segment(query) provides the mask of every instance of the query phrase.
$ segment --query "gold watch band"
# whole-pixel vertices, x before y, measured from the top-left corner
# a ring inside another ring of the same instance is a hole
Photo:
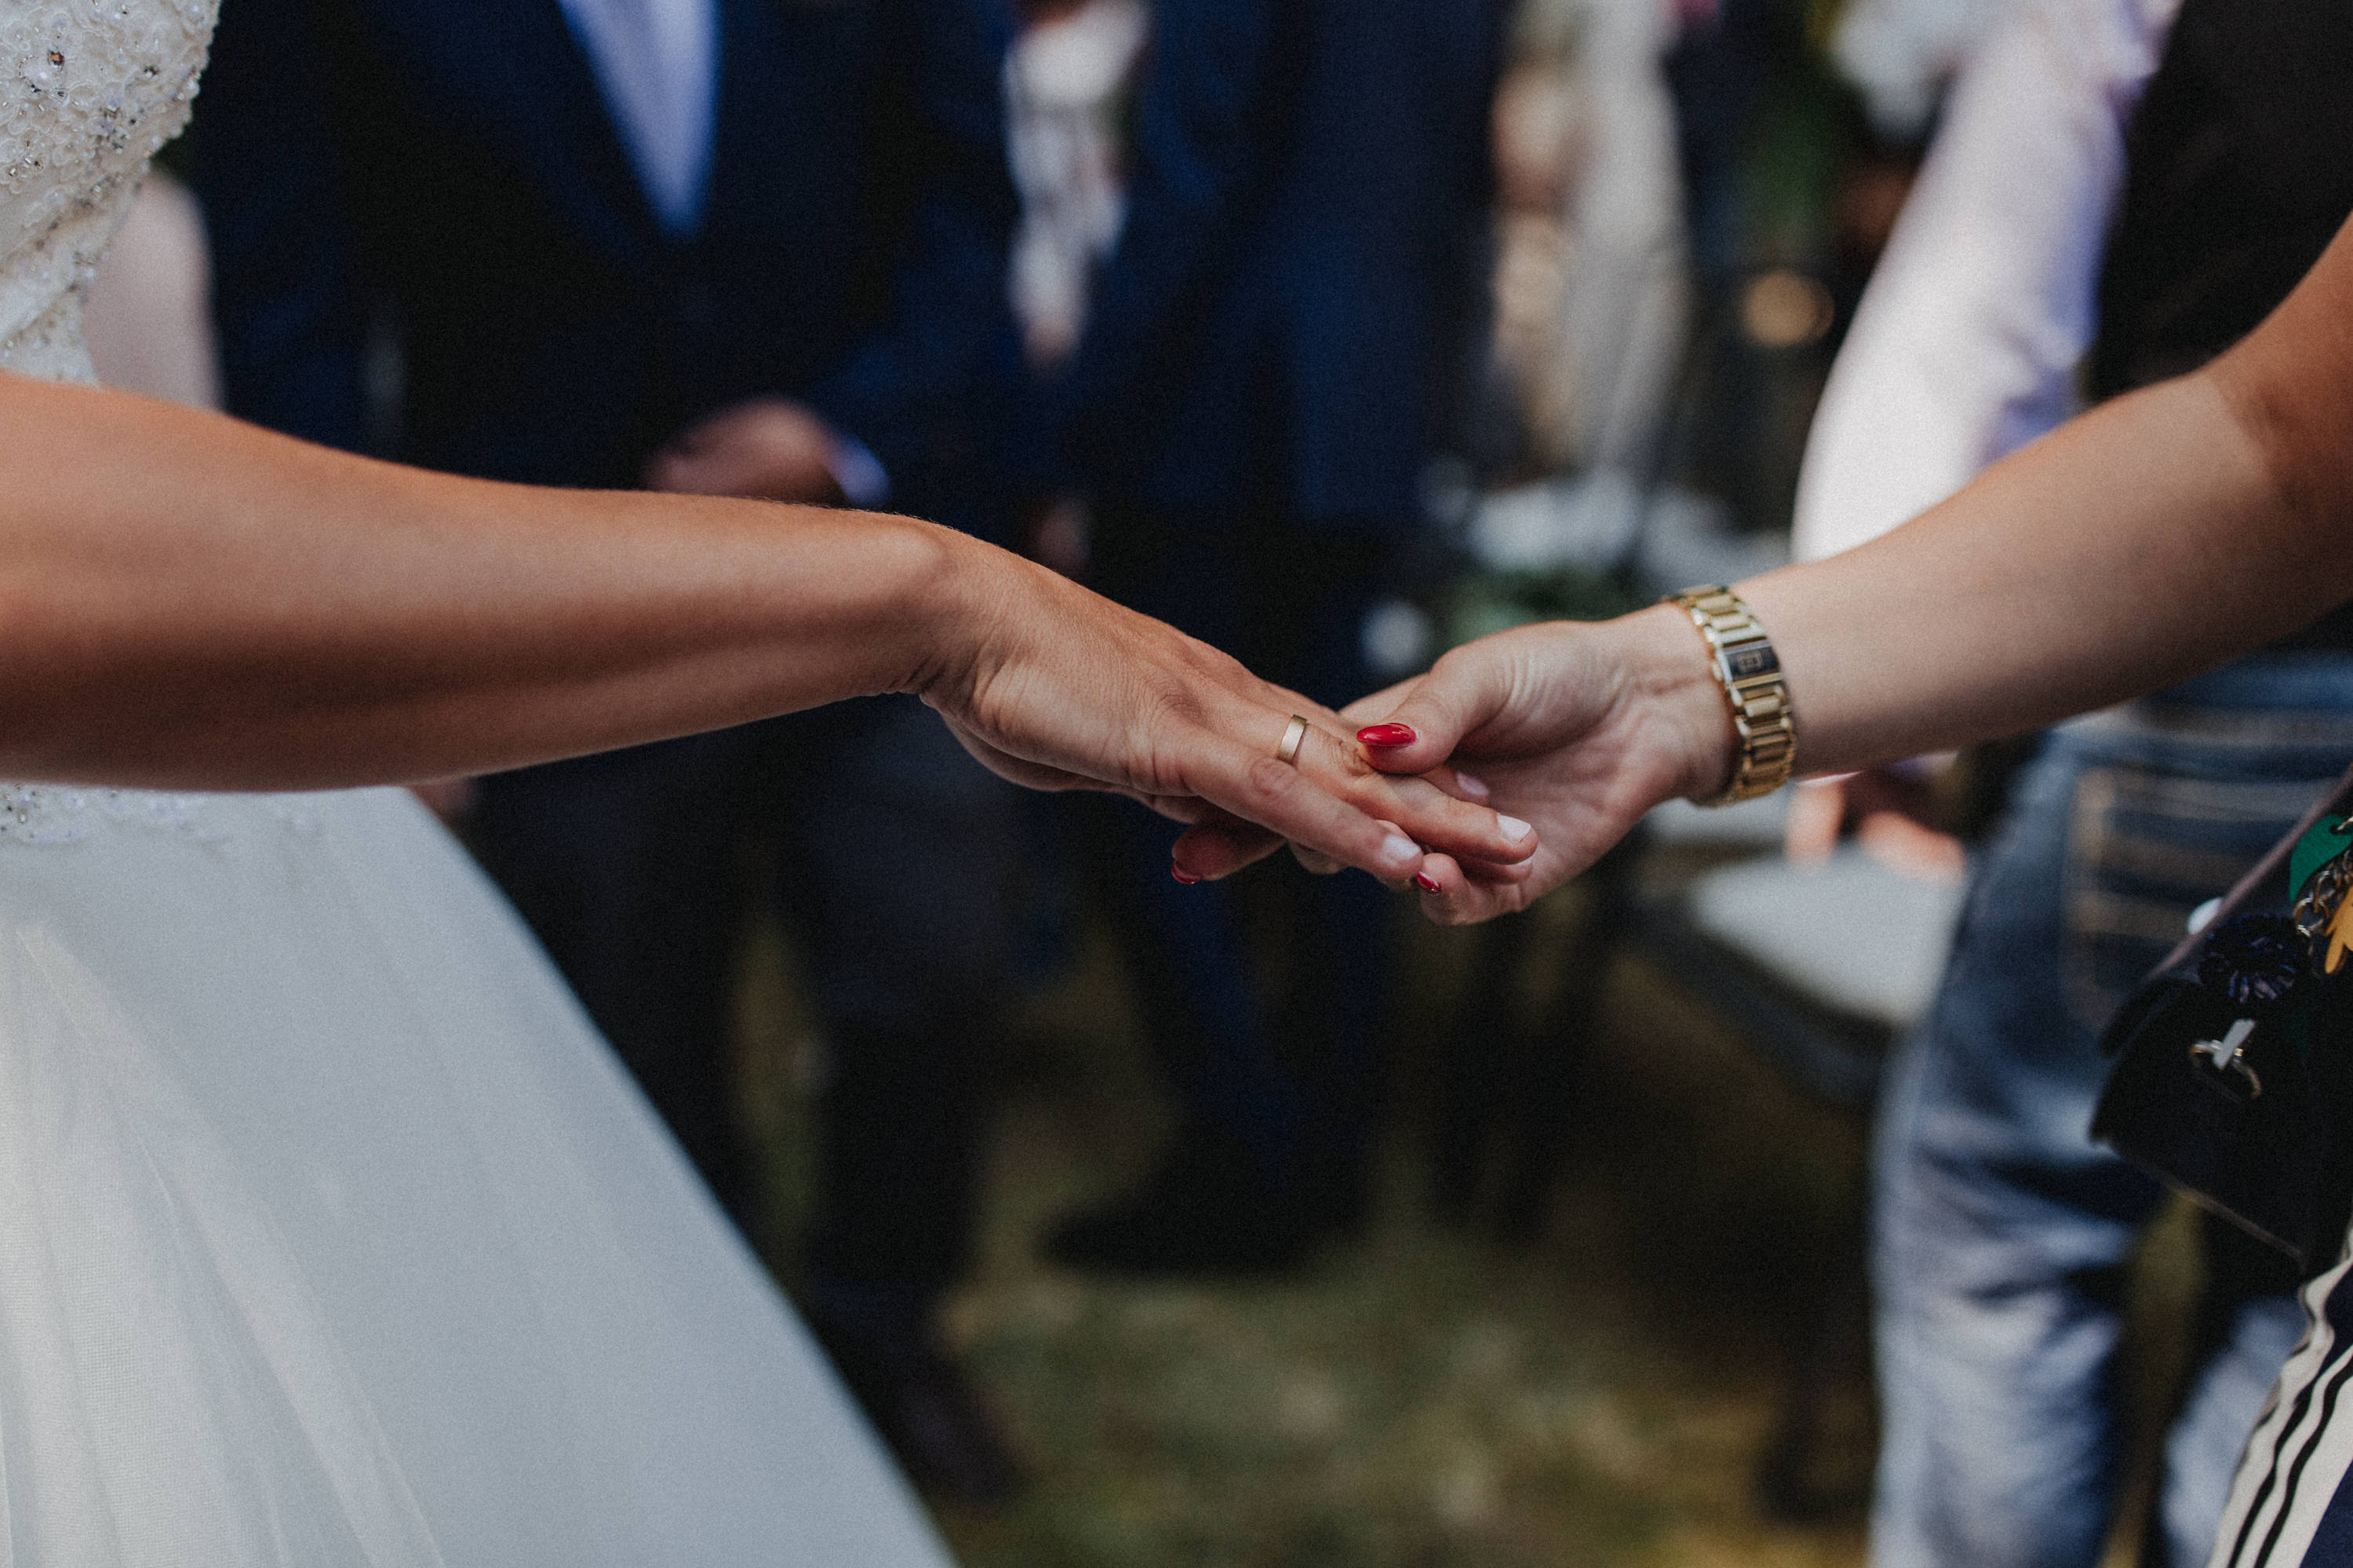
[[[1724,806],[1772,793],[1787,783],[1794,771],[1796,742],[1794,715],[1777,655],[1765,630],[1744,602],[1724,585],[1692,587],[1667,599],[1683,609],[1709,647],[1712,668],[1727,700],[1740,747],[1730,779],[1722,792],[1695,803],[1705,807]]]

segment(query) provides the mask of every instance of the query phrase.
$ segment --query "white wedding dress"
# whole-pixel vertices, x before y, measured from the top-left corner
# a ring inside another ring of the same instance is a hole
[[[827,1564],[944,1564],[935,1537],[779,1298],[512,915],[431,818],[397,790],[258,798],[0,785],[0,1564],[31,1568]],[[212,21],[212,0],[0,0],[0,365],[26,375],[87,380],[78,296],[154,149],[185,119]]]

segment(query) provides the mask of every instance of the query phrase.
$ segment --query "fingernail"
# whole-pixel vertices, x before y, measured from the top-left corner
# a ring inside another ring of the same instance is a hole
[[[1497,821],[1499,827],[1507,840],[1515,844],[1525,838],[1532,829],[1527,822],[1507,816],[1498,815]]]
[[[1357,731],[1356,739],[1366,746],[1391,748],[1410,745],[1418,740],[1417,732],[1409,726],[1401,723],[1390,722],[1366,727]]]
[[[1454,774],[1456,784],[1468,795],[1475,800],[1483,801],[1491,795],[1491,788],[1483,781],[1458,771]]]
[[[1435,894],[1440,891],[1440,884],[1426,872],[1420,872],[1416,874],[1413,879],[1415,885],[1426,893]]]
[[[1172,878],[1180,884],[1189,886],[1198,884],[1203,879],[1198,876],[1188,872],[1180,867],[1171,866]]]
[[[1422,854],[1420,847],[1412,840],[1402,836],[1393,835],[1386,838],[1382,847],[1382,853],[1388,859],[1401,863],[1408,863],[1419,859]]]

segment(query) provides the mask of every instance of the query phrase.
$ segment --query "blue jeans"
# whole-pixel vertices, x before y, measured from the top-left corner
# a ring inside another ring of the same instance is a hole
[[[1883,1431],[1872,1525],[1872,1561],[1880,1567],[2095,1564],[2114,1514],[2120,1451],[2114,1367],[2125,1264],[2162,1194],[2155,1182],[2086,1136],[2105,1066],[2095,1038],[2109,1012],[2179,938],[2190,910],[2227,889],[2353,760],[2353,654],[2260,654],[2145,700],[2054,730],[2016,784],[2009,816],[1978,867],[1954,953],[1932,1014],[1896,1053],[1881,1110],[1873,1162],[1874,1283]],[[2168,1447],[2159,1525],[2161,1562],[2204,1562],[2242,1447],[2303,1325],[2294,1297],[2275,1290],[2230,1300],[2208,1334]]]

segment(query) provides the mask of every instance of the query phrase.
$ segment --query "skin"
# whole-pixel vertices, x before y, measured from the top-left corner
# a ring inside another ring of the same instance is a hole
[[[2309,276],[2254,333],[2199,373],[2110,402],[1997,465],[1953,499],[1867,546],[1735,585],[1773,636],[1799,721],[1799,758],[1808,772],[1837,773],[2021,731],[2150,691],[2306,625],[2353,592],[2353,240],[2342,230]],[[1351,721],[1408,724],[1419,739],[1370,753],[1379,768],[1417,773],[1448,761],[1483,784],[1494,806],[1534,823],[1540,844],[1527,876],[1504,880],[1461,857],[1433,856],[1424,870],[1427,912],[1450,924],[1516,910],[1584,868],[1662,799],[1711,795],[1730,775],[1736,739],[1695,631],[1679,609],[1660,605],[1608,623],[1525,626],[1451,651],[1427,675],[1351,707]],[[1191,874],[1221,875],[1269,847],[1262,836],[1216,827],[1188,833],[1176,856]]]
[[[832,462],[839,437],[825,419],[800,403],[780,398],[760,398],[740,403],[717,412],[678,435],[647,463],[644,476],[647,489],[677,493],[727,496],[815,505],[835,505],[844,500]]]
[[[529,489],[427,473],[327,451],[220,417],[131,395],[0,377],[0,777],[188,789],[295,789],[435,780],[692,732],[860,694],[917,692],[990,767],[1036,788],[1109,788],[1189,822],[1254,823],[1395,882],[1419,871],[1427,844],[1477,860],[1521,861],[1535,845],[1431,781],[1375,772],[1335,716],[1250,676],[1230,658],[1008,553],[913,519],[723,499]],[[1293,711],[1318,726],[1293,766],[1271,756]]]

